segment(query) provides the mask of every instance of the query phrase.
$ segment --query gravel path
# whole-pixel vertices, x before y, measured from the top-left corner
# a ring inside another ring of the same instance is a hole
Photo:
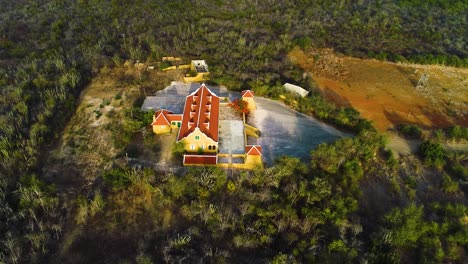
[[[389,141],[386,147],[391,150],[395,153],[399,155],[405,155],[416,154],[420,145],[422,141],[418,140],[409,140],[399,137],[395,135],[389,136]],[[464,151],[468,151],[468,144],[441,143],[441,145],[445,150],[454,151],[458,151],[462,152]]]

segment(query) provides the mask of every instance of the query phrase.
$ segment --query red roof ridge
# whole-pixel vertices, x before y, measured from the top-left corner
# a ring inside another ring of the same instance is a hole
[[[151,123],[153,124],[150,125],[155,125],[157,119],[162,115],[166,121],[168,125],[169,123],[170,125],[170,122],[166,116],[166,112],[165,114],[166,111],[168,115],[169,113],[174,114],[170,111],[165,109],[161,109],[157,111],[156,111],[154,115],[157,117],[155,117],[155,121]],[[156,116],[156,115],[159,111],[159,114]]]
[[[202,103],[199,104],[198,115],[197,126],[199,125],[200,121],[201,113],[200,113],[201,111]],[[203,99],[203,95],[205,90],[206,89],[202,89],[204,87],[207,88],[204,86],[203,86],[204,84],[201,86],[203,87],[199,88],[203,90],[201,90],[200,100],[202,101]]]
[[[184,110],[182,117],[182,125],[177,138],[179,141],[186,137],[193,132],[195,127],[198,127],[201,132],[214,141],[218,142],[219,133],[218,129],[219,107],[219,97],[203,84],[198,89],[186,97],[186,100]]]
[[[242,93],[242,97],[254,97],[254,92],[251,90],[243,90]]]
[[[260,145],[246,145],[246,155],[258,155],[262,156],[262,149]]]

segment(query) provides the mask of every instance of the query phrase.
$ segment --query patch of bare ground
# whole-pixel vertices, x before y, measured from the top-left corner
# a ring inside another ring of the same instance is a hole
[[[444,128],[456,124],[464,126],[468,126],[468,69],[441,66],[437,65],[420,65],[400,63],[392,63],[380,61],[339,56],[329,49],[310,49],[305,52],[296,47],[289,55],[290,59],[311,75],[326,98],[341,106],[351,106],[359,111],[362,117],[373,121],[376,127],[381,131],[385,131],[401,123],[415,124],[428,128]],[[422,89],[416,89],[417,82],[423,74],[429,74],[429,80],[426,87]]]
[[[158,90],[167,86],[171,79],[178,76],[170,76],[157,70],[151,71],[141,71],[131,66],[112,68],[103,68],[83,90],[80,96],[76,111],[67,124],[61,137],[53,149],[49,151],[47,159],[44,163],[43,173],[46,178],[52,179],[57,186],[59,196],[61,197],[62,207],[68,209],[66,213],[73,216],[66,218],[73,223],[76,206],[75,201],[79,195],[89,196],[95,184],[99,184],[102,172],[116,164],[121,164],[128,161],[125,154],[133,147],[142,149],[141,153],[147,160],[158,159],[159,144],[166,146],[165,142],[152,140],[152,132],[148,129],[145,136],[143,130],[133,136],[128,145],[122,144],[116,144],[115,135],[120,133],[128,120],[125,113],[129,109],[141,98],[146,94],[152,94]],[[77,227],[72,223],[68,223],[63,231],[63,238],[61,243],[59,256],[65,254],[82,231],[81,227]]]
[[[125,152],[124,146],[118,146],[115,142],[113,134],[120,131],[113,131],[125,124],[125,111],[132,108],[133,104],[146,93],[152,93],[170,83],[167,75],[158,71],[146,71],[142,73],[131,67],[120,67],[112,69],[104,68],[100,72],[81,93],[76,111],[65,128],[62,136],[54,149],[50,151],[46,165],[43,169],[46,177],[54,178],[62,194],[69,192],[72,196],[83,192],[90,187],[103,170],[110,168],[117,156]]]
[[[223,103],[220,107],[220,114],[219,119],[222,120],[242,120],[242,117],[239,115],[241,114],[236,113],[232,107],[228,105],[224,104]]]
[[[160,147],[159,155],[157,161],[158,159],[158,163],[162,166],[180,166],[180,162],[179,164],[174,164],[174,159],[172,150],[175,143],[178,132],[178,130],[171,133],[163,135],[155,135],[155,138],[157,143]]]

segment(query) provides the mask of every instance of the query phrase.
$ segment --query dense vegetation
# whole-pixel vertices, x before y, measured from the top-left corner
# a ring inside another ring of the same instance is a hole
[[[57,190],[52,183],[41,180],[48,149],[56,141],[69,117],[73,116],[80,91],[103,66],[121,66],[125,60],[140,60],[153,64],[165,54],[208,59],[215,81],[234,89],[250,88],[274,96],[278,82],[292,81],[314,87],[285,57],[286,52],[296,45],[306,48],[310,46],[331,47],[342,53],[362,57],[468,66],[466,16],[468,9],[466,1],[234,1],[228,5],[218,0],[194,1],[106,1],[80,0],[0,1],[0,263],[47,262],[61,252],[82,261],[114,262],[120,259],[135,260],[141,263],[151,260],[207,259],[258,262],[255,260],[335,262],[339,260],[406,261],[464,261],[466,244],[466,200],[456,181],[468,179],[462,156],[443,152],[435,145],[428,145],[420,151],[425,164],[409,172],[396,172],[396,159],[382,152],[376,136],[360,137],[317,149],[310,163],[303,164],[296,160],[285,158],[272,168],[229,179],[220,171],[193,171],[183,177],[119,167],[98,177],[95,192],[70,200],[64,196],[69,190]],[[351,109],[337,109],[314,94],[306,99],[286,97],[287,103],[301,111],[356,131],[368,131],[372,126]],[[386,205],[368,203],[364,180],[375,184],[391,182],[393,193],[384,196]],[[74,241],[63,241],[62,231],[73,232],[75,225],[86,231]],[[138,124],[122,131],[124,140],[115,140],[116,147],[124,148]],[[421,188],[428,188],[435,194],[442,188],[441,197],[428,197]],[[463,133],[454,129],[454,138],[465,137]],[[114,248],[128,248],[113,256]]]
[[[457,125],[449,127],[445,129],[432,130],[422,129],[416,125],[410,124],[399,124],[397,127],[397,132],[403,137],[410,139],[430,139],[439,143],[452,142],[457,142],[464,143],[468,141],[468,128]]]
[[[468,211],[463,194],[454,180],[458,177],[425,167],[417,160],[411,159],[397,161],[390,153],[383,151],[383,138],[372,132],[364,132],[352,139],[343,139],[331,145],[323,144],[313,151],[309,162],[304,163],[295,158],[280,158],[273,167],[252,172],[239,172],[228,178],[225,171],[213,168],[192,168],[183,176],[119,166],[103,173],[101,183],[87,197],[79,196],[76,201],[75,223],[82,231],[61,260],[84,263],[127,261],[141,263],[159,262],[258,263],[335,263],[366,260],[375,263],[421,262],[426,263],[454,262],[461,263],[466,259],[467,233],[465,218]],[[428,161],[434,156],[452,164],[458,164],[457,158],[437,151],[437,145],[431,145],[432,151],[422,147],[421,156]]]

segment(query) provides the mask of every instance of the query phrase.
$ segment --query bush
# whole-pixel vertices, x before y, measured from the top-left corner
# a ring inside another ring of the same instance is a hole
[[[188,76],[191,77],[195,77],[199,74],[195,71],[191,70],[188,72]]]
[[[447,129],[447,134],[450,139],[458,141],[461,140],[468,140],[468,128],[465,128],[458,125],[456,125]]]
[[[127,171],[119,169],[113,169],[109,171],[104,173],[102,177],[103,177],[104,182],[109,185],[112,189],[117,190],[124,189],[128,187],[131,183],[131,181],[127,172]]]
[[[419,153],[427,165],[432,165],[440,169],[445,163],[445,152],[441,145],[437,143],[435,143],[428,141],[424,141],[419,147]]]
[[[398,132],[403,136],[406,138],[415,139],[421,139],[422,133],[421,129],[415,125],[407,124],[399,124],[397,127]]]
[[[234,109],[234,111],[240,115],[245,114],[247,115],[249,112],[248,106],[248,102],[245,101],[241,99],[236,99],[229,103],[229,106]]]
[[[185,146],[184,142],[180,141],[179,142],[175,142],[172,149],[172,154],[177,157],[181,157],[184,153],[185,155]]]

